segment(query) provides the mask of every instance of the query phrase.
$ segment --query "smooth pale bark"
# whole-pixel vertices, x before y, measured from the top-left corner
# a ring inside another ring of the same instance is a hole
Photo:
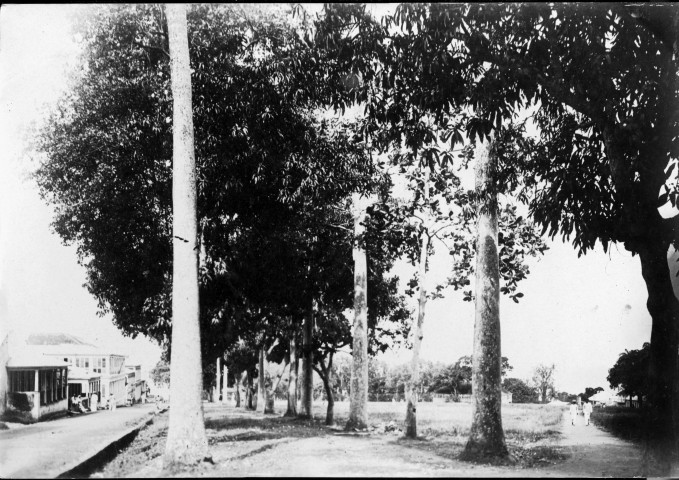
[[[294,417],[297,416],[297,380],[298,362],[296,348],[296,342],[293,335],[289,342],[289,352],[290,368],[288,384],[287,401],[288,399],[287,408],[284,416],[290,416]]]
[[[416,416],[418,398],[416,389],[419,382],[419,368],[420,352],[423,335],[423,325],[425,317],[425,310],[427,299],[426,277],[429,240],[428,224],[429,218],[428,211],[429,197],[429,173],[428,168],[425,171],[424,189],[423,226],[418,276],[419,282],[419,290],[418,311],[417,320],[413,322],[412,328],[413,334],[413,345],[411,365],[411,377],[406,386],[407,408],[405,422],[405,433],[406,437],[413,438],[417,438],[417,414]]]
[[[503,461],[508,459],[508,452],[505,442],[501,418],[501,348],[499,298],[500,294],[499,275],[497,195],[494,183],[497,160],[494,153],[491,140],[490,145],[482,143],[477,150],[476,178],[477,208],[476,282],[474,340],[472,362],[472,425],[469,439],[460,458],[470,460],[491,458]]]
[[[171,85],[173,100],[173,276],[172,299],[171,384],[169,425],[163,463],[166,468],[195,464],[209,458],[208,444],[204,424],[202,401],[202,366],[200,342],[197,232],[196,209],[196,182],[190,70],[187,25],[185,4],[166,4],[170,51]]]
[[[238,408],[242,406],[241,403],[241,391],[240,387],[242,376],[240,375],[235,375],[235,379],[234,383],[235,391],[234,390],[235,398],[235,407]]]
[[[261,413],[265,413],[266,407],[266,403],[265,392],[266,388],[265,383],[265,362],[266,364],[265,356],[265,352],[263,347],[261,347],[259,353],[259,366],[258,379],[257,402],[257,411]]]
[[[282,369],[277,375],[276,379],[273,383],[271,389],[266,389],[266,407],[264,413],[269,414],[275,413],[274,407],[275,393],[279,385],[283,375],[289,364],[288,359],[286,359]]]
[[[275,383],[274,383],[271,391],[275,394],[275,390],[276,391],[285,372],[289,365],[289,359],[286,358],[283,368],[277,376]]]
[[[221,387],[221,358],[218,357],[216,360],[216,364],[215,387],[215,392],[213,398],[215,403],[220,403]]]
[[[313,301],[311,310],[304,320],[303,329],[302,369],[302,391],[299,417],[312,418],[313,414],[313,353],[312,346],[314,321],[315,301]]]
[[[359,430],[366,429],[368,425],[368,343],[367,330],[368,326],[367,317],[368,312],[367,301],[367,258],[365,249],[358,244],[355,239],[353,249],[354,271],[354,319],[352,335],[352,363],[350,393],[350,411],[346,429],[355,429]],[[354,219],[354,239],[360,238],[365,231],[366,209],[370,202],[356,193],[352,195],[352,212]]]
[[[223,371],[222,394],[222,403],[227,403],[227,398],[228,376],[228,368],[225,363],[223,367]]]

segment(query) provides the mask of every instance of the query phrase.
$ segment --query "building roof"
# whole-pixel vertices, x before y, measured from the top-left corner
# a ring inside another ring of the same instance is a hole
[[[64,333],[32,333],[27,337],[26,342],[29,345],[65,345],[69,344],[76,345],[85,345],[94,346],[73,335]]]
[[[63,359],[59,359],[44,355],[40,348],[35,346],[26,346],[20,350],[12,352],[12,354],[9,358],[7,364],[7,368],[51,368],[66,367],[69,365]]]
[[[25,344],[31,346],[39,346],[42,352],[48,355],[74,355],[107,356],[111,355],[123,357],[128,357],[126,355],[105,350],[93,344],[87,342],[73,335],[65,333],[32,333],[26,339]]]

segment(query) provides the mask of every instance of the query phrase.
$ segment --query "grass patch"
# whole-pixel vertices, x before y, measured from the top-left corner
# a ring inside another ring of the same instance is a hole
[[[284,418],[280,416],[285,409],[285,402],[276,405],[277,415],[262,415],[234,408],[227,413],[220,409],[213,409],[206,405],[205,416],[206,432],[210,446],[228,453],[228,457],[222,457],[218,462],[231,462],[236,466],[278,446],[302,438],[317,437],[320,442],[330,441],[338,433],[324,426],[325,404],[318,401],[315,405],[313,419]],[[393,423],[399,430],[385,433],[384,429],[373,429],[368,436],[393,435],[391,442],[403,448],[426,451],[448,461],[458,461],[467,441],[471,424],[471,405],[459,403],[422,403],[418,405],[418,431],[421,437],[415,441],[402,437],[406,403],[372,402],[368,405],[370,426],[382,426]],[[507,446],[511,455],[516,459],[518,468],[537,468],[563,461],[567,456],[555,445],[563,412],[562,408],[546,405],[509,404],[501,406]],[[146,476],[147,467],[157,463],[163,455],[168,426],[167,413],[156,417],[154,423],[143,429],[129,447],[92,477]],[[341,428],[347,423],[349,411],[349,402],[337,402],[335,412],[336,425]],[[205,466],[195,470],[195,474],[209,474]]]
[[[561,448],[552,446],[545,446],[523,447],[518,446],[516,447],[509,447],[510,454],[517,460],[517,464],[523,468],[537,468],[562,462],[568,457]]]
[[[626,407],[605,407],[607,408],[596,409],[592,412],[591,419],[592,423],[619,438],[637,443],[641,443],[643,434],[643,423],[641,409]]]
[[[511,455],[517,460],[517,466],[521,468],[536,468],[560,462],[566,459],[567,455],[558,447],[554,445],[560,434],[560,427],[563,415],[563,407],[537,404],[503,404],[502,409],[502,418],[506,442]],[[462,452],[469,436],[472,416],[470,403],[440,403],[418,403],[418,432],[426,441],[416,442],[399,438],[398,443],[406,447],[431,451],[446,459],[456,460]],[[405,416],[406,403],[370,402],[368,406],[371,425],[387,424],[393,421],[402,429]],[[348,402],[337,402],[335,410],[335,420],[340,425],[344,424],[348,417]],[[316,405],[315,414],[323,417],[325,411],[323,405]]]

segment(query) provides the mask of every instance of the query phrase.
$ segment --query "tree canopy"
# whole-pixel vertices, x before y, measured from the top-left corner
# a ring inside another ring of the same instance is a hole
[[[637,396],[641,402],[648,393],[649,389],[649,381],[647,373],[650,354],[650,345],[647,341],[641,349],[627,350],[620,354],[618,359],[613,367],[609,371],[607,378],[611,388],[619,389],[621,395],[630,396]]]

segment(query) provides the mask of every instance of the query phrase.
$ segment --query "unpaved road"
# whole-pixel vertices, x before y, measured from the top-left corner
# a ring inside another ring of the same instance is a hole
[[[0,478],[53,478],[73,468],[94,455],[145,420],[150,419],[155,412],[155,405],[147,404],[118,408],[113,412],[103,410],[74,417],[67,417],[14,428],[0,432]]]
[[[556,442],[544,441],[543,445],[560,447],[568,456],[567,460],[539,468],[498,467],[461,462],[456,459],[449,440],[444,437],[436,437],[415,441],[402,439],[399,435],[385,434],[356,435],[327,429],[322,432],[308,430],[300,423],[293,424],[282,422],[274,428],[262,428],[263,415],[226,406],[208,406],[205,411],[214,465],[207,465],[187,474],[194,476],[229,477],[248,476],[347,476],[504,477],[629,477],[641,475],[640,462],[641,458],[640,449],[635,445],[615,438],[594,426],[584,426],[581,416],[577,425],[573,427],[565,414],[561,427],[562,435]],[[165,475],[161,468],[161,455],[164,442],[157,440],[165,434],[166,414],[140,435],[136,449],[149,457],[135,457],[132,451],[124,453],[96,477],[109,476],[152,477]],[[238,429],[219,425],[223,418],[236,419],[241,423]]]
[[[558,443],[564,447],[569,457],[565,462],[552,468],[544,470],[545,475],[588,477],[623,477],[642,476],[641,463],[642,459],[641,450],[637,445],[619,439],[591,424],[586,426],[582,417],[578,415],[575,426],[571,425],[569,413],[565,411],[561,428],[562,436]]]

